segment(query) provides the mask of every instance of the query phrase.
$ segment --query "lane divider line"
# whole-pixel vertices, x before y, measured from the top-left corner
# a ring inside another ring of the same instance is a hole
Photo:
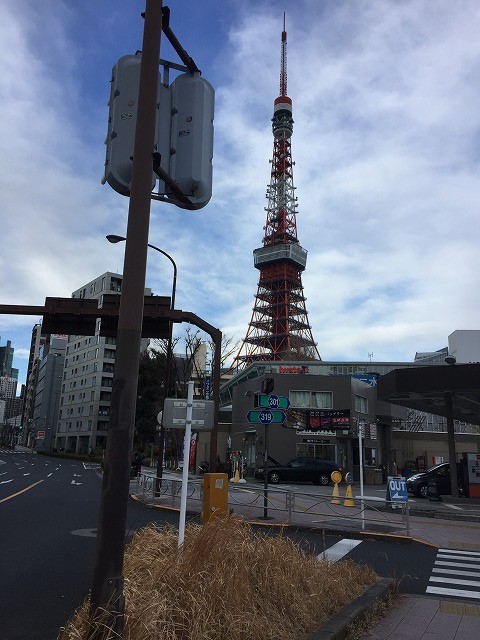
[[[41,483],[45,481],[44,480],[40,480],[29,486],[13,494],[2,499],[0,499],[0,503],[2,503],[11,499],[31,489]]]

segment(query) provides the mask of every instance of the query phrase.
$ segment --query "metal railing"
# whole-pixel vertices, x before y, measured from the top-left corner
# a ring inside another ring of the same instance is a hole
[[[229,509],[248,520],[258,521],[267,520],[271,522],[293,526],[347,530],[362,530],[372,532],[388,532],[410,536],[410,516],[408,503],[397,504],[377,497],[336,497],[269,487],[266,492],[263,487],[229,482]],[[182,481],[164,477],[157,483],[157,478],[142,473],[137,479],[137,494],[146,502],[151,501],[173,507],[178,507],[180,503],[181,487]],[[201,512],[202,507],[203,494],[201,480],[189,480],[187,486],[187,506],[189,510]]]

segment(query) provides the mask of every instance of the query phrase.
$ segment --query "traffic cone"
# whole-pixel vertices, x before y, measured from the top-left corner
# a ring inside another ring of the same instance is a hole
[[[332,495],[331,503],[340,505],[341,503],[340,498],[339,487],[339,483],[335,482],[334,485]]]
[[[238,483],[240,479],[239,470],[239,465],[237,461],[235,464],[235,471],[233,483]]]
[[[349,507],[354,507],[355,505],[353,497],[352,488],[350,484],[347,484],[345,499],[343,503],[344,506]]]

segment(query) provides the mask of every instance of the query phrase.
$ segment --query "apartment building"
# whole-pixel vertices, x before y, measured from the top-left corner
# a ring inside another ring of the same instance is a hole
[[[110,412],[111,397],[116,350],[116,337],[103,337],[99,335],[100,324],[98,323],[94,336],[69,336],[65,356],[55,443],[55,449],[70,451],[77,453],[88,453],[89,449],[102,448],[106,446]],[[87,298],[100,300],[104,294],[121,294],[122,275],[110,272],[106,272],[78,289],[72,293],[72,298]],[[149,340],[142,340],[142,350],[147,348]],[[151,295],[151,289],[145,289],[145,295]]]

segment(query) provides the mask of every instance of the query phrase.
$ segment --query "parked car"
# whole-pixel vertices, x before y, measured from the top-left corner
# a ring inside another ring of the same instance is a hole
[[[338,464],[327,460],[308,457],[303,457],[294,459],[284,465],[278,464],[268,466],[268,482],[274,484],[287,481],[292,482],[301,481],[312,482],[316,485],[327,486],[330,482],[332,472],[337,470],[341,472],[342,470]],[[255,479],[264,480],[265,472],[264,468],[260,468],[255,471]]]
[[[443,463],[432,467],[423,473],[416,473],[406,479],[407,491],[418,497],[428,498],[428,487],[429,483],[434,483],[436,487],[436,495],[448,495],[451,493],[450,470],[450,463]],[[459,471],[457,472],[459,481],[459,487],[461,490],[461,476]]]

